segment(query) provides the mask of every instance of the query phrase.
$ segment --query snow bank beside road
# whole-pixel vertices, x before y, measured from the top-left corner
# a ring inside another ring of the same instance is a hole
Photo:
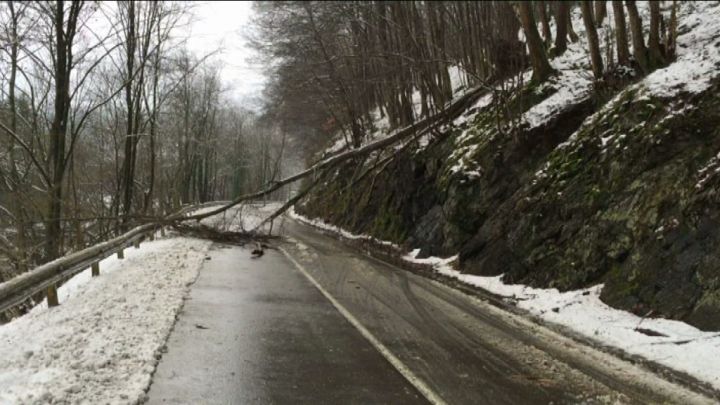
[[[61,306],[54,308],[38,307],[28,314],[0,327],[0,404],[92,403],[136,403],[143,399],[162,349],[189,286],[195,280],[211,242],[185,238],[171,238],[142,244],[140,249],[127,248],[124,261],[111,256],[100,263],[101,276],[90,279],[87,270],[71,280],[59,289]]]
[[[683,322],[658,318],[643,318],[628,312],[610,307],[599,299],[602,285],[580,290],[561,292],[556,289],[541,289],[520,285],[507,285],[500,280],[502,276],[488,277],[464,274],[452,268],[451,263],[456,257],[445,259],[437,258],[415,259],[416,250],[404,258],[410,262],[430,264],[440,273],[507,298],[511,302],[544,320],[564,326],[603,345],[614,347],[673,369],[684,372],[720,390],[720,332],[705,332]]]

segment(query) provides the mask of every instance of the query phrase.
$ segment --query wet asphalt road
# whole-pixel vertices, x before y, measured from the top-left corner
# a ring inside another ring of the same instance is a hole
[[[404,404],[425,402],[421,395],[359,334],[303,275],[278,251],[269,251],[259,260],[250,259],[249,249],[214,245],[184,307],[167,344],[168,350],[157,368],[149,394],[149,404],[270,404],[320,403],[333,404],[370,403]]]
[[[259,403],[395,404],[428,402],[422,394],[376,350],[301,273],[306,272],[402,364],[416,385],[430,392],[435,402],[457,404],[644,403],[706,403],[704,399],[612,357],[577,344],[561,336],[441,284],[378,261],[342,244],[338,239],[292,221],[284,227],[290,242],[282,245],[289,258],[274,250],[257,260],[250,260],[247,249],[215,247],[192,290],[158,367],[149,394],[151,404],[181,403],[226,404]]]

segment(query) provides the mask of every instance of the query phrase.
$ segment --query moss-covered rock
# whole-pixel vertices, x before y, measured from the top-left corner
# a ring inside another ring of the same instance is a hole
[[[720,257],[713,248],[720,241],[719,212],[709,167],[720,147],[720,100],[715,87],[697,95],[685,94],[670,100],[653,98],[640,88],[625,91],[578,131],[572,140],[551,153],[544,168],[513,197],[501,204],[495,216],[487,221],[472,240],[464,246],[461,256],[464,270],[483,274],[505,274],[504,280],[566,290],[605,281],[602,299],[611,305],[631,310],[643,315],[650,313],[686,320],[702,328],[720,328],[720,303],[717,298]]]

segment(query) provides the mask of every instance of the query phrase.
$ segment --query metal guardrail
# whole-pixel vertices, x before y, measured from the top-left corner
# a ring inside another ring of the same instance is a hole
[[[73,253],[44,264],[5,282],[0,285],[0,313],[20,304],[32,296],[58,283],[63,279],[68,278],[94,265],[99,261],[119,252],[132,245],[137,245],[143,239],[159,229],[159,224],[153,223],[140,226],[124,234],[112,239]]]
[[[226,204],[226,201],[215,201],[206,203],[186,206],[177,212],[166,217],[162,221],[146,224],[135,228],[122,235],[79,251],[67,255],[42,265],[0,284],[0,314],[18,305],[39,292],[46,291],[49,287],[54,286],[62,280],[71,277],[91,266],[93,276],[99,275],[98,262],[116,253],[122,258],[122,251],[131,245],[139,246],[139,242],[146,237],[153,236],[156,231],[162,229],[162,223],[166,221],[177,220],[196,210],[213,206]]]

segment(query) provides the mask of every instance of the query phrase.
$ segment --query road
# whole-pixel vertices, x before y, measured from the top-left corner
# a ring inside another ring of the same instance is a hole
[[[373,259],[314,229],[291,221],[284,229],[289,242],[282,244],[281,252],[272,250],[260,259],[252,260],[245,248],[216,246],[193,287],[158,368],[149,393],[150,404],[185,403],[406,403],[494,404],[605,403],[710,403],[706,398],[663,380],[645,370],[575,342],[541,326],[444,285]]]
[[[157,368],[149,394],[149,404],[342,403],[416,403],[423,398],[340,314],[304,276],[279,252],[269,251],[260,259],[252,260],[249,249],[215,245],[194,285],[168,342],[168,350]]]

